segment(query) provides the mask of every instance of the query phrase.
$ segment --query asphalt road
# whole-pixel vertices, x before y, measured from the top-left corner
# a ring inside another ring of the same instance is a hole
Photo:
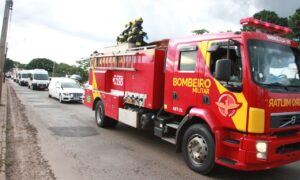
[[[186,179],[274,179],[300,179],[300,162],[295,163],[278,168],[264,171],[254,172],[243,172],[230,169],[223,167],[217,167],[213,174],[207,176],[203,176],[192,171],[186,166],[180,154],[175,153],[174,145],[168,143],[161,140],[153,135],[140,131],[122,124],[119,124],[116,129],[106,129],[98,128],[94,121],[94,112],[81,104],[75,103],[65,103],[61,104],[55,99],[48,98],[48,91],[34,91],[11,82],[11,84],[20,100],[25,106],[30,123],[38,130],[38,143],[41,148],[42,154],[49,164],[56,178],[61,179],[144,179]]]

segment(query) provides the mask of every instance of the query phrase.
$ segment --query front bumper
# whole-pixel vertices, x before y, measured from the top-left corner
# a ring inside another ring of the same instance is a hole
[[[22,81],[20,81],[21,85],[26,85],[24,86],[28,85],[28,82],[27,81],[20,80]]]
[[[44,89],[48,88],[48,84],[41,84],[33,83],[32,85],[37,89]]]
[[[62,95],[62,100],[65,101],[77,101],[82,102],[83,98],[83,96],[78,96],[66,95]]]
[[[222,154],[221,157],[226,157],[227,159],[231,159],[237,163],[228,164],[222,161],[217,157],[216,162],[225,166],[235,169],[248,171],[269,169],[277,167],[294,162],[300,160],[300,131],[291,136],[286,137],[282,137],[267,135],[264,136],[260,135],[247,135],[236,133],[234,135],[229,137],[234,137],[240,142],[238,146],[227,147],[229,145],[225,145],[226,147],[223,147],[221,151],[219,148],[219,154]],[[258,159],[256,156],[256,141],[266,141],[268,145],[267,159]]]

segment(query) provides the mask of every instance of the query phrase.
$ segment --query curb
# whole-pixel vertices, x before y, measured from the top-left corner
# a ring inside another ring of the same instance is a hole
[[[0,112],[3,112],[3,120],[0,115],[0,126],[1,124],[0,135],[1,140],[0,143],[1,157],[1,161],[0,178],[1,180],[5,180],[6,178],[6,140],[6,133],[7,129],[6,129],[8,106],[8,96],[7,98],[8,93],[7,82],[5,83],[3,83],[2,92],[2,102],[0,108]]]

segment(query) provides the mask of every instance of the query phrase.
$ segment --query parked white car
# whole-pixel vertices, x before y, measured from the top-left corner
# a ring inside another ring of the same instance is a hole
[[[78,81],[72,79],[66,78],[58,78],[52,77],[48,88],[49,90],[49,98],[51,98],[53,97],[58,99],[60,103],[67,101],[73,101],[82,102],[84,90],[83,90],[78,82]]]

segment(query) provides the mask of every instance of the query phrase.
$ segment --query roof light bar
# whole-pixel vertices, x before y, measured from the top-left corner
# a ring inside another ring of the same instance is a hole
[[[289,28],[285,27],[270,23],[266,22],[253,18],[245,18],[240,20],[240,24],[255,28],[271,33],[275,34],[284,35],[291,34],[292,32],[293,31]]]

